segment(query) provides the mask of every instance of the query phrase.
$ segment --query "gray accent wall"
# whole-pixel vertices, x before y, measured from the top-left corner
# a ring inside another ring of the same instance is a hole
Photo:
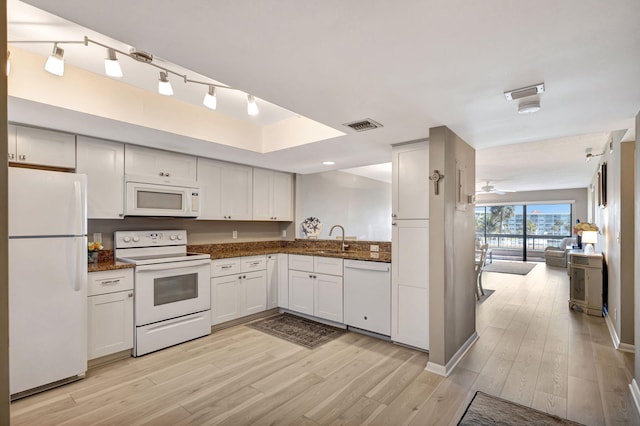
[[[429,241],[430,253],[430,271],[429,275],[430,295],[429,307],[430,311],[430,347],[429,362],[444,367],[458,351],[476,332],[476,320],[475,313],[476,303],[474,263],[475,250],[474,241],[475,236],[474,205],[466,203],[468,195],[473,195],[475,184],[475,150],[447,127],[430,128],[429,141],[429,169],[431,173],[436,169],[446,177],[440,182],[439,195],[434,194],[434,185],[430,183],[429,195],[430,233]]]

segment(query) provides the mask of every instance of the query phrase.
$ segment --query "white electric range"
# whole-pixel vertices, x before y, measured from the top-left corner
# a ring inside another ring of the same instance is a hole
[[[183,230],[162,230],[158,231],[118,231],[114,233],[115,257],[117,261],[135,264],[134,297],[135,334],[133,356],[139,356],[202,336],[210,334],[211,326],[210,297],[210,254],[187,252],[187,232]]]

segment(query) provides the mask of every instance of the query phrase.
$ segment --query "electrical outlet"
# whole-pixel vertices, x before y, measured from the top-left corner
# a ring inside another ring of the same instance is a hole
[[[235,229],[232,233],[232,239],[236,239],[238,238],[238,234],[236,230]]]
[[[379,253],[375,252],[371,252],[370,254],[370,258],[374,258],[375,259],[379,258]]]
[[[102,233],[93,233],[93,242],[96,242],[101,243],[102,241]]]
[[[370,251],[373,252],[379,252],[379,245],[370,245]]]
[[[282,230],[282,237],[285,238],[286,238],[287,234],[287,231],[286,230]]]

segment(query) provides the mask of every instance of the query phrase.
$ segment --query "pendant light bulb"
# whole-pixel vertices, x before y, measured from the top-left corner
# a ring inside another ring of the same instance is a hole
[[[116,54],[115,50],[111,48],[108,48],[108,56],[105,60],[104,65],[105,63],[105,74],[108,76],[118,78],[122,77],[123,73],[118,60]]]
[[[6,70],[6,75],[9,76],[11,71],[11,70],[10,51],[7,51],[7,55]]]
[[[56,42],[54,45],[52,53],[47,60],[45,64],[45,70],[52,74],[59,76],[63,76],[64,72],[64,58],[63,60],[64,50],[58,47]]]
[[[258,107],[256,103],[255,99],[253,95],[248,95],[247,102],[247,109],[248,115],[253,116],[258,115],[259,113]]]
[[[215,90],[215,86],[211,85],[210,84],[208,92],[205,96],[203,100],[203,105],[208,108],[212,110],[216,110],[217,106],[217,100]]]
[[[160,75],[158,87],[158,92],[163,95],[168,96],[172,96],[174,93],[170,81],[169,83],[167,72],[160,71]]]

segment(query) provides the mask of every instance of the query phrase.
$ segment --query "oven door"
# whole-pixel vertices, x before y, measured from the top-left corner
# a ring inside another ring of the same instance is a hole
[[[136,266],[135,271],[135,318],[136,326],[140,326],[193,313],[210,310],[210,260],[206,259],[184,261]]]

